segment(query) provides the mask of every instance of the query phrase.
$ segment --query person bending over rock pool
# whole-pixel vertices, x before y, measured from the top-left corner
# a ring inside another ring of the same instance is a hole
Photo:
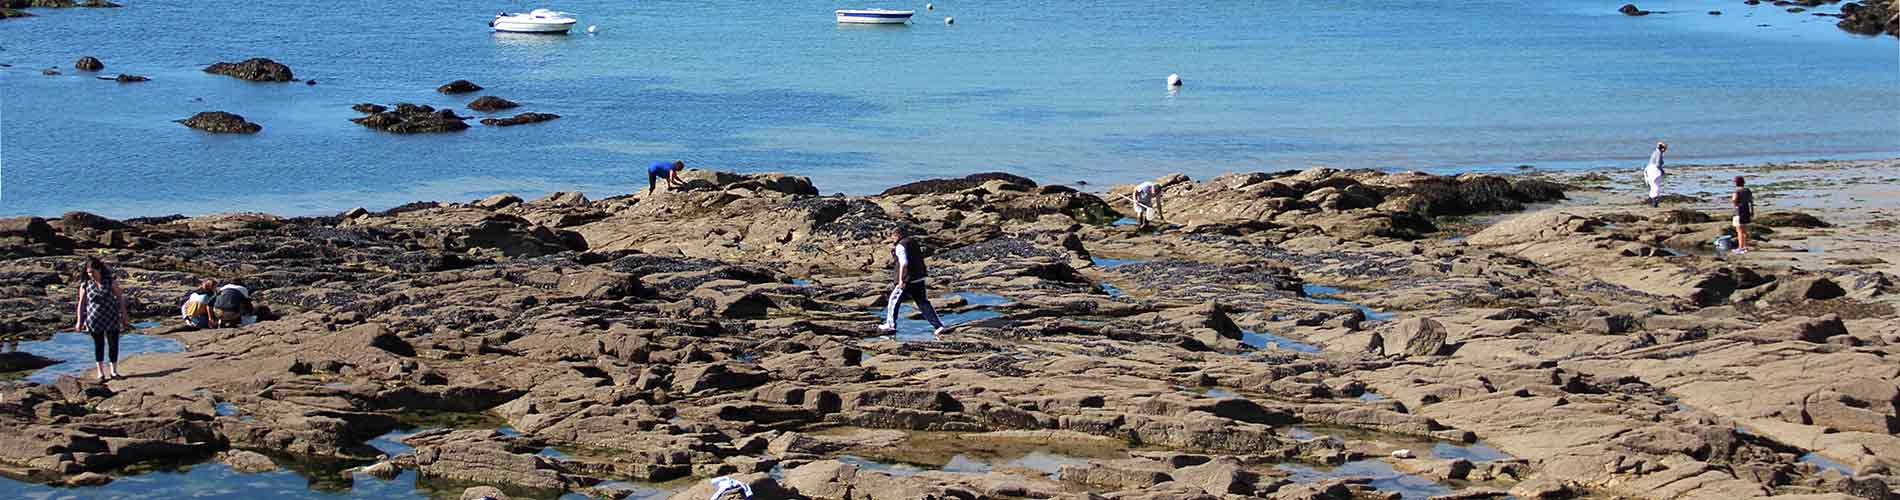
[[[198,287],[187,295],[181,306],[181,316],[190,327],[198,329],[206,329],[211,328],[213,324],[212,315],[214,295],[217,286],[214,281],[207,279],[201,281]]]
[[[1752,222],[1753,210],[1753,201],[1752,192],[1745,185],[1745,178],[1739,175],[1734,178],[1736,189],[1731,198],[1735,214],[1732,220],[1733,229],[1736,235],[1737,247],[1734,253],[1748,253],[1750,249],[1745,226]]]
[[[1150,219],[1158,221],[1164,218],[1162,211],[1162,188],[1153,182],[1142,182],[1134,191],[1132,200],[1138,219],[1139,227],[1146,227]]]
[[[684,168],[683,161],[676,160],[671,162],[657,161],[650,165],[648,169],[649,179],[649,194],[654,191],[660,179],[665,179],[670,189],[679,187],[682,183],[677,176]]]
[[[901,225],[891,229],[888,240],[891,244],[895,259],[895,268],[896,280],[888,299],[884,323],[878,327],[880,331],[896,331],[897,314],[901,303],[907,296],[913,301],[914,305],[934,328],[934,334],[943,334],[945,327],[928,300],[928,293],[925,283],[927,275],[927,267],[915,239],[908,236]]]
[[[1668,145],[1663,142],[1658,142],[1653,150],[1645,170],[1645,180],[1649,188],[1647,202],[1653,207],[1658,207],[1660,202],[1661,188],[1661,183],[1666,173],[1664,169],[1664,155],[1668,149]]]
[[[118,278],[107,265],[96,257],[88,257],[81,277],[76,316],[75,331],[85,332],[92,338],[95,349],[95,367],[99,381],[121,377],[116,368],[120,338],[123,332],[130,329],[129,317],[126,312],[123,290]]]
[[[214,300],[214,316],[218,327],[223,328],[239,327],[242,323],[242,316],[253,313],[253,305],[249,289],[236,283],[231,283],[217,289]]]

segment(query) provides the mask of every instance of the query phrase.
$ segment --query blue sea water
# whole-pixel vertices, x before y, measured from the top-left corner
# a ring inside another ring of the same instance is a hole
[[[1180,170],[1200,177],[1224,172],[1329,166],[1450,170],[1506,168],[1525,163],[1551,169],[1638,164],[1654,139],[1669,139],[1677,162],[1900,156],[1900,43],[1840,32],[1830,19],[1725,0],[1650,0],[1642,7],[1670,13],[1632,19],[1614,11],[1624,0],[1407,2],[1363,0],[1213,1],[1188,5],[1126,0],[1088,2],[938,1],[934,12],[900,1],[689,2],[674,0],[475,1],[275,2],[125,0],[121,9],[35,9],[38,17],[0,20],[0,101],[0,214],[52,215],[79,208],[114,216],[253,210],[324,215],[356,206],[380,208],[420,199],[463,200],[503,191],[527,195],[578,189],[599,197],[633,190],[639,167],[655,159],[683,158],[696,167],[810,174],[825,192],[872,192],[913,179],[1005,170],[1052,182],[1124,183]],[[424,136],[395,136],[351,124],[351,103],[403,101],[453,107],[490,93],[563,118],[549,123]],[[598,35],[544,36],[491,34],[484,23],[496,12],[544,5],[577,13]],[[318,85],[244,82],[199,71],[207,64],[260,56],[276,59]],[[206,135],[171,122],[208,109],[235,112],[265,127],[255,136]],[[830,11],[847,5],[914,8],[920,13],[909,26],[840,26]],[[70,69],[85,54],[105,60],[106,72],[149,75],[151,82],[117,85]],[[466,97],[436,94],[435,86],[464,77],[489,89]],[[1177,94],[1162,82],[1175,72],[1187,82]],[[56,66],[66,75],[42,76],[39,69]]]

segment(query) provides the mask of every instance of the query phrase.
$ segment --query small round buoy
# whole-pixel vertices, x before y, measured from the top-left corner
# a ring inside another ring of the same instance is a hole
[[[597,26],[595,25],[591,25],[586,29],[587,33],[591,34],[595,34],[597,31]]]
[[[934,4],[928,3],[926,5],[926,9],[927,11],[934,10]]]
[[[1183,82],[1178,74],[1170,74],[1167,78],[1167,84],[1171,87],[1182,86]]]
[[[954,17],[946,17],[945,20],[945,24],[948,25],[954,24],[955,20]]]

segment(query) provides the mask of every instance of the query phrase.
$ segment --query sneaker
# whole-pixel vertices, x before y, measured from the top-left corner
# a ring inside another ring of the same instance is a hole
[[[1733,253],[1738,254],[1745,254],[1750,252],[1750,249],[1746,248],[1739,248],[1735,250],[1734,249]]]
[[[933,335],[940,336],[944,334],[949,330],[949,326],[941,326],[933,329]]]
[[[893,332],[896,330],[896,326],[891,324],[882,324],[877,327],[877,329],[882,332]]]

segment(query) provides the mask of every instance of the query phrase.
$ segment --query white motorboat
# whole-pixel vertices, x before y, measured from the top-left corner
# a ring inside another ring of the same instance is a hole
[[[854,24],[905,24],[916,12],[912,10],[861,9],[841,9],[835,11],[837,23]]]
[[[566,34],[577,22],[571,14],[547,9],[535,9],[525,13],[499,13],[489,24],[496,32]]]

